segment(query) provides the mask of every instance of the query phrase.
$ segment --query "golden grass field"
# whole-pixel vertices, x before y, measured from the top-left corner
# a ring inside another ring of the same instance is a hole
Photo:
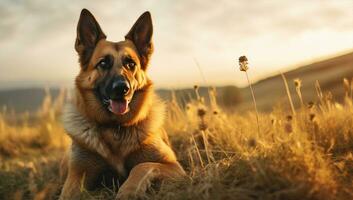
[[[353,199],[353,124],[352,83],[346,79],[343,87],[346,92],[344,103],[333,102],[330,92],[321,91],[318,83],[313,93],[317,96],[318,102],[303,102],[302,106],[294,112],[288,108],[289,103],[277,104],[270,113],[259,113],[259,130],[256,121],[256,113],[252,110],[241,113],[230,113],[225,109],[220,107],[215,100],[216,92],[210,88],[209,93],[211,101],[209,105],[203,104],[203,98],[199,96],[185,107],[180,107],[174,97],[169,103],[165,126],[178,157],[189,177],[177,182],[164,182],[156,186],[148,192],[147,199],[238,199],[242,200],[271,199],[299,200],[304,199],[335,199],[344,200]],[[8,112],[5,107],[0,116],[0,199],[56,199],[60,193],[61,183],[59,176],[60,161],[70,143],[61,125],[60,112],[65,100],[65,90],[55,100],[46,95],[41,109],[36,113],[34,119],[29,119],[29,114],[22,114],[20,123],[7,120]],[[82,189],[88,199],[114,199],[116,188],[107,188],[103,186],[101,190],[89,192]],[[198,95],[198,87],[194,91]]]

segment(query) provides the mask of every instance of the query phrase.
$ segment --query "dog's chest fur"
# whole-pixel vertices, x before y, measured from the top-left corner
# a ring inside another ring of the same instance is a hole
[[[126,173],[124,166],[125,164],[126,157],[133,152],[138,150],[140,147],[140,137],[144,134],[142,131],[138,132],[138,131],[131,128],[122,127],[116,126],[118,127],[103,128],[99,128],[100,139],[99,143],[103,143],[102,147],[106,148],[106,152],[108,152],[106,159],[109,163],[109,164],[113,166],[117,169],[119,173],[125,175]]]
[[[148,134],[161,125],[155,123],[152,125],[147,121],[134,126],[126,127],[117,125],[105,126],[89,122],[81,113],[79,113],[73,104],[67,104],[64,112],[63,121],[65,129],[74,142],[81,144],[87,149],[97,153],[103,158],[123,176],[127,175],[125,167],[126,158],[132,153],[140,150],[141,144],[148,136]],[[151,113],[152,117],[153,113]]]

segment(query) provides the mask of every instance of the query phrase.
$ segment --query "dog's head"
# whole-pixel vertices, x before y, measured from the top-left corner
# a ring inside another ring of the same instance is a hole
[[[75,48],[79,56],[79,60],[81,67],[79,75],[76,78],[76,86],[80,94],[80,98],[81,102],[78,103],[88,116],[93,120],[101,122],[116,121],[121,122],[126,121],[134,114],[131,110],[133,106],[137,107],[139,104],[136,99],[137,93],[147,87],[151,83],[146,75],[146,71],[153,49],[152,39],[153,27],[150,13],[146,12],[141,15],[132,27],[125,37],[125,40],[118,42],[107,41],[106,36],[98,23],[92,14],[84,8],[81,13],[77,28],[77,36],[75,44]]]

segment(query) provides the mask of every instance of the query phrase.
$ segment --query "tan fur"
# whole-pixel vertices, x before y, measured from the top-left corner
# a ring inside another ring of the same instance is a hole
[[[145,46],[139,46],[139,41],[134,41],[134,31],[141,29],[135,26],[140,26],[146,16],[139,19],[127,36],[125,41],[115,43],[106,41],[105,36],[98,25],[97,30],[98,37],[91,37],[100,39],[95,45],[88,60],[84,57],[87,46],[81,37],[87,37],[79,32],[76,44],[76,49],[80,56],[81,70],[75,81],[76,87],[74,100],[65,107],[63,121],[66,131],[73,141],[69,156],[66,156],[62,163],[62,176],[67,176],[60,199],[79,199],[81,186],[89,189],[95,187],[99,176],[108,169],[116,173],[119,181],[123,182],[117,194],[117,199],[127,199],[131,197],[143,196],[151,181],[158,179],[177,178],[185,174],[170,146],[166,133],[163,129],[165,110],[163,103],[154,92],[153,85],[146,73],[146,69],[152,50],[152,44]],[[109,75],[107,71],[98,70],[95,66],[99,59],[106,54],[110,54],[115,58],[114,67],[109,73],[122,74],[128,79],[132,89],[127,96],[132,99],[129,105],[130,110],[125,114],[120,116],[112,115],[104,108],[95,95],[94,90],[96,84]],[[137,69],[132,73],[123,68],[119,59],[126,54],[130,55],[137,64]],[[96,22],[88,11],[82,11],[79,23],[88,16],[92,23]]]

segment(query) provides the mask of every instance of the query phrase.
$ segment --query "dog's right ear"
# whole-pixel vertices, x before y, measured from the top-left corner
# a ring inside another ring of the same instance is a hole
[[[150,59],[150,57],[153,51],[152,35],[153,33],[153,26],[150,12],[147,11],[140,16],[128,33],[125,37],[127,39],[133,42],[137,49],[140,56],[140,60],[142,69],[146,70],[148,64]]]
[[[92,14],[87,9],[83,9],[81,12],[79,21],[77,27],[77,36],[75,44],[75,49],[78,53],[79,57],[79,61],[81,65],[84,69],[87,65],[91,57],[95,47],[98,41],[106,38],[106,36],[101,29],[98,23]]]

